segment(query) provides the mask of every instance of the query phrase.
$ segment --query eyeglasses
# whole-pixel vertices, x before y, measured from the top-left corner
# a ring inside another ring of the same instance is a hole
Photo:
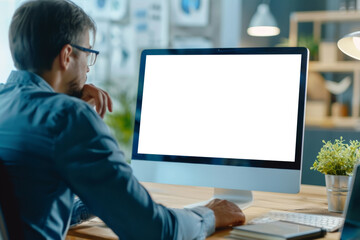
[[[90,53],[89,54],[89,55],[87,59],[87,65],[89,66],[93,66],[95,64],[97,56],[100,52],[95,50],[79,46],[74,44],[69,44],[73,47],[77,49],[82,51]]]

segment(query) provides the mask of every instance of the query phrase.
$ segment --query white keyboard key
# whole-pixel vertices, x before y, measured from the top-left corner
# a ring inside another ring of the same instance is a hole
[[[322,228],[329,232],[335,231],[342,227],[344,222],[344,218],[324,215],[308,214],[304,213],[300,213],[281,211],[270,211],[270,212],[260,217],[251,220],[248,224],[254,224],[263,223],[281,220],[282,221],[292,222],[312,226]]]

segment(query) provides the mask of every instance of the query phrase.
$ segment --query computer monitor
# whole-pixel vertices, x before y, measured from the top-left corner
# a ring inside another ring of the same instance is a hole
[[[144,50],[141,55],[136,113],[131,164],[135,175],[140,181],[173,184],[214,187],[214,197],[229,199],[243,207],[250,204],[252,200],[251,190],[290,193],[298,193],[300,188],[304,125],[304,118],[308,57],[308,49],[299,47],[291,48],[246,48],[216,49],[168,49]]]

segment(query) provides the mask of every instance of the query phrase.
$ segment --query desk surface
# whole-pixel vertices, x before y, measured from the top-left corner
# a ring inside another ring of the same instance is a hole
[[[340,216],[340,214],[332,213],[328,212],[327,207],[326,191],[325,187],[306,185],[302,185],[299,194],[288,194],[261,192],[253,192],[254,201],[252,205],[244,211],[247,221],[248,221],[271,210],[280,210],[305,213],[323,214],[327,215]],[[206,200],[212,197],[213,190],[210,188],[200,187],[182,186],[148,183],[143,183],[154,199],[157,202],[169,207],[180,208],[186,205]],[[118,239],[114,233],[109,229],[105,227],[103,223],[91,222],[82,224],[75,228],[69,230],[67,240],[90,239]],[[207,239],[216,240],[225,239],[224,237],[228,235],[231,229],[227,229],[217,232]],[[336,240],[340,238],[340,232],[328,233],[324,239],[331,239]]]

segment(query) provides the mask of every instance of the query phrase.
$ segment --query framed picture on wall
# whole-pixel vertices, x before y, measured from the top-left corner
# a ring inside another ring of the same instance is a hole
[[[136,37],[136,41],[139,48],[154,47],[167,47],[169,43],[169,5],[168,0],[131,0],[131,19],[134,26]]]
[[[112,78],[117,78],[127,76],[131,76],[135,75],[136,69],[136,46],[134,40],[133,42],[134,36],[134,32],[132,26],[120,26],[116,24],[112,24],[110,28],[110,47],[111,51],[109,52],[110,66],[110,74]]]
[[[128,10],[128,0],[89,0],[83,3],[84,7],[85,10],[95,19],[107,20],[116,21],[120,21],[124,19],[127,14]],[[76,0],[80,2],[84,0]]]
[[[172,19],[175,24],[179,26],[199,27],[207,25],[209,20],[209,0],[172,0],[171,4],[172,14]]]

